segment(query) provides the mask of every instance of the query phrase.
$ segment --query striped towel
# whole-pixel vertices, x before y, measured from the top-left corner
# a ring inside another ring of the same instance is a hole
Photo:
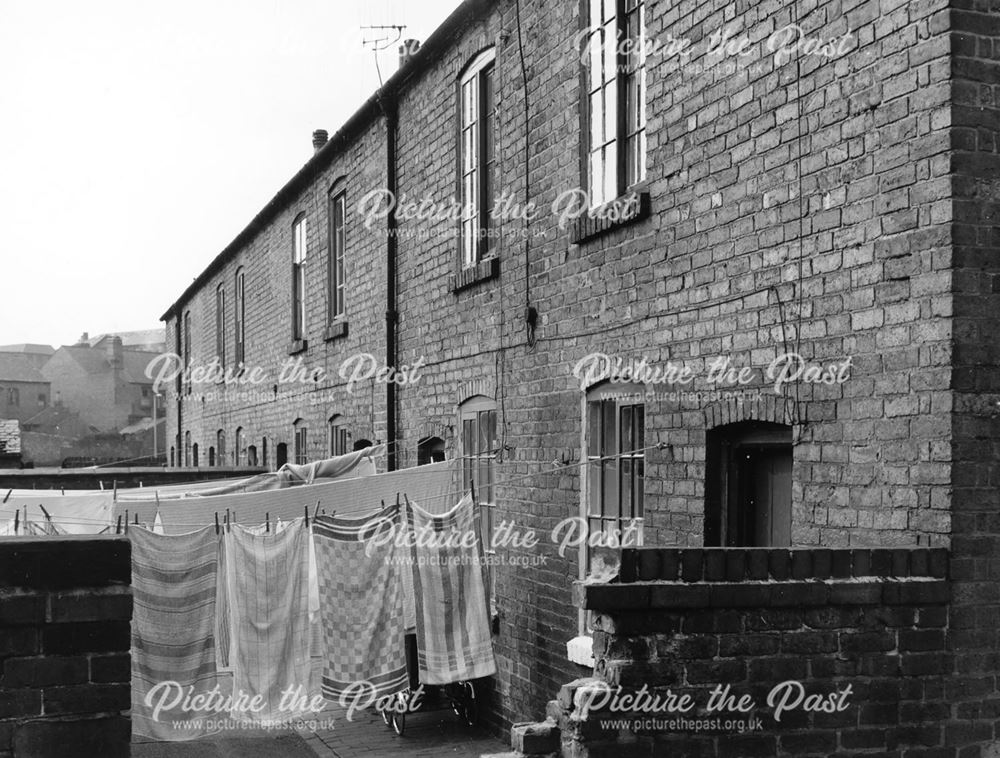
[[[416,609],[417,646],[420,681],[425,684],[439,685],[493,675],[496,671],[484,577],[485,567],[475,509],[470,495],[466,495],[451,511],[441,515],[432,515],[413,502],[407,502],[407,518],[409,527],[418,538],[410,541]],[[461,538],[470,534],[475,535],[475,546],[465,546]]]
[[[229,621],[228,662],[233,672],[233,691],[248,698],[259,697],[263,708],[244,715],[255,720],[280,722],[309,713],[306,702],[318,693],[309,691],[310,668],[309,577],[309,532],[300,520],[277,533],[261,533],[234,525],[225,538],[225,608],[219,615]]]
[[[218,672],[216,665],[215,637],[217,584],[219,561],[219,538],[212,527],[180,536],[158,535],[134,525],[129,531],[132,553],[132,581],[134,604],[132,627],[132,722],[134,735],[170,741],[195,739],[210,733],[196,721],[218,714],[185,711],[178,707],[154,714],[160,693],[168,694],[167,703],[175,696],[176,689],[164,690],[163,683],[172,682],[195,695],[208,692],[218,685],[224,697],[230,694],[230,680]],[[158,685],[150,705],[145,702],[146,696]]]
[[[402,569],[395,557],[404,553],[396,548],[392,539],[386,544],[369,544],[366,540],[379,525],[400,528],[400,509],[393,505],[368,519],[318,518],[313,526],[320,595],[320,616],[326,652],[322,675],[322,692],[327,699],[335,699],[366,683],[365,698],[374,690],[375,698],[405,690],[408,683],[404,644],[401,574]]]

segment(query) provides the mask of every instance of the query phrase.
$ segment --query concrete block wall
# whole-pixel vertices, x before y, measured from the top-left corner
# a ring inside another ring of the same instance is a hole
[[[131,694],[130,625],[132,610],[130,548],[126,539],[113,537],[44,538],[0,538],[0,756],[15,758],[59,758],[71,754],[125,758],[129,755]]]

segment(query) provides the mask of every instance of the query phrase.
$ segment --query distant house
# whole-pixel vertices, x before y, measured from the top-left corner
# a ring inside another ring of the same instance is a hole
[[[60,403],[77,412],[84,423],[101,431],[116,431],[153,416],[153,399],[152,382],[145,374],[146,367],[160,353],[125,347],[120,336],[106,336],[96,340],[93,346],[87,340],[73,346],[63,346],[56,351],[42,369],[45,379],[51,382],[53,395]]]
[[[39,369],[33,357],[24,353],[0,352],[0,419],[13,419],[24,421],[35,415],[49,404],[51,396],[49,381]]]
[[[80,341],[86,343],[95,348],[104,348],[112,338],[118,337],[126,350],[132,350],[156,352],[163,352],[166,348],[166,338],[165,329],[162,327],[157,329],[141,330],[103,334],[91,338],[85,332]]]
[[[9,419],[0,419],[0,468],[19,466],[21,459],[21,440],[19,424],[17,420]]]
[[[55,352],[54,348],[49,345],[26,343],[20,343],[0,346],[0,353],[12,353],[26,356],[37,368],[41,368]]]

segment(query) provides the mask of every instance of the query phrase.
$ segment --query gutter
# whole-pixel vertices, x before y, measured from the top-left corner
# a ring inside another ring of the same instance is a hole
[[[398,318],[397,305],[397,253],[398,247],[397,234],[398,224],[394,202],[386,218],[386,338],[386,351],[385,366],[396,367],[396,334]],[[397,197],[397,139],[398,115],[395,101],[391,99],[386,103],[381,103],[386,120],[386,184],[391,197]],[[397,433],[396,382],[390,381],[385,383],[386,393],[386,417],[387,471],[397,470]]]

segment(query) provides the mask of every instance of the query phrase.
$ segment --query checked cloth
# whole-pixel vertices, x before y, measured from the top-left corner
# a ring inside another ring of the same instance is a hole
[[[404,645],[403,592],[401,577],[404,568],[396,556],[405,556],[405,551],[396,548],[394,539],[370,540],[378,529],[401,529],[401,509],[394,505],[370,517],[361,519],[319,517],[314,523],[314,537],[320,596],[320,617],[326,651],[322,674],[322,693],[328,699],[336,699],[365,685],[364,697],[373,692],[375,697],[394,694],[405,689],[408,683]]]

